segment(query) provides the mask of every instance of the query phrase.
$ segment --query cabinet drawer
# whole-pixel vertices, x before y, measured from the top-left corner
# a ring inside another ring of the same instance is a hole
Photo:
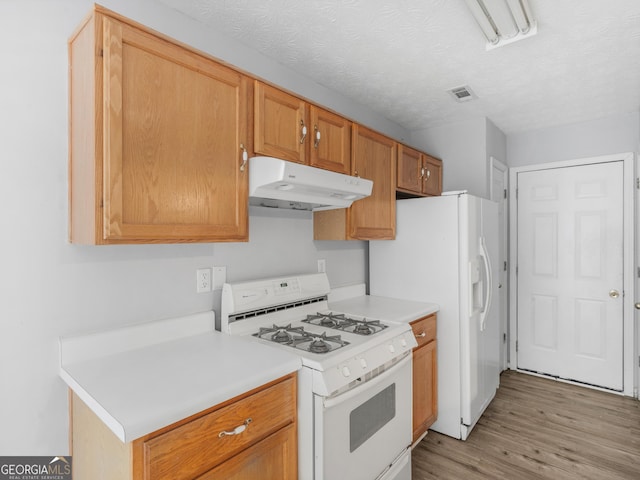
[[[284,381],[151,439],[144,443],[144,463],[145,479],[167,479],[176,480],[193,478],[211,469],[223,461],[285,426],[295,422],[296,406],[295,379],[290,377]],[[252,419],[243,432],[235,435],[220,435],[220,431],[231,432],[237,427],[243,424],[247,419]]]
[[[437,314],[432,314],[428,316],[417,320],[411,323],[412,329],[418,343],[418,348],[436,339],[436,332]]]

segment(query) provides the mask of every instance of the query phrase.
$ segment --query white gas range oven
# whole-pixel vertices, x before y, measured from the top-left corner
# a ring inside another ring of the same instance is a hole
[[[221,330],[227,334],[243,336],[248,340],[299,353],[303,367],[298,373],[298,467],[300,480],[410,480],[411,476],[412,350],[417,344],[408,324],[386,322],[329,311],[327,299],[330,287],[325,273],[274,278],[224,285],[222,295]]]

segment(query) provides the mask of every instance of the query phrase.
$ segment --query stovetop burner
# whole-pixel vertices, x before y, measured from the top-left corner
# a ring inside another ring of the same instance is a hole
[[[333,335],[329,336],[324,332],[318,335],[305,332],[305,335],[299,339],[294,340],[294,345],[307,351],[314,353],[326,353],[334,350],[348,344],[348,342],[342,340],[340,335]]]
[[[305,331],[303,326],[293,327],[289,324],[285,326],[279,326],[274,324],[272,327],[260,327],[259,331],[252,335],[256,337],[279,344],[288,345],[295,348],[313,353],[321,354],[328,353],[349,344],[349,342],[342,340],[340,335],[327,335],[325,331],[321,334],[318,334]]]
[[[274,324],[273,327],[260,327],[259,332],[253,335],[262,338],[267,339],[274,342],[284,344],[288,344],[292,343],[296,335],[300,335],[304,334],[304,327],[294,327],[290,324],[283,326],[278,326]]]
[[[308,315],[302,322],[314,325],[323,326],[329,328],[360,335],[372,335],[381,331],[388,326],[382,323],[378,320],[370,320],[364,319],[360,320],[348,317],[345,314],[329,312],[330,313],[317,313],[312,315]]]

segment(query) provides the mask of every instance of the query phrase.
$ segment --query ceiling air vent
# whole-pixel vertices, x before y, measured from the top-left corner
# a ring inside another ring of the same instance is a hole
[[[464,86],[456,87],[447,91],[456,101],[461,102],[466,102],[477,98],[477,97],[468,86]]]

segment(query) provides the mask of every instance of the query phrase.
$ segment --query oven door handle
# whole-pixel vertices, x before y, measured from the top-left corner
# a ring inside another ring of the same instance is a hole
[[[349,400],[350,399],[360,394],[362,385],[366,384],[369,387],[373,387],[385,381],[391,376],[396,374],[397,370],[404,366],[412,360],[411,350],[405,353],[406,357],[391,366],[381,374],[368,381],[364,382],[358,386],[334,397],[325,398],[323,402],[325,409],[329,409]]]

